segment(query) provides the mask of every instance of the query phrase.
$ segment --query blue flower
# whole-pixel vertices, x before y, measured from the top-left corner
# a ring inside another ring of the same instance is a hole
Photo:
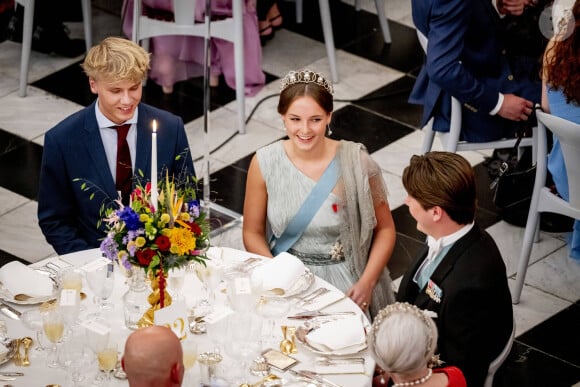
[[[197,218],[199,217],[200,213],[200,208],[199,201],[197,200],[190,200],[188,203],[188,212],[192,217]]]
[[[136,230],[143,227],[143,223],[139,219],[139,215],[130,207],[127,206],[117,211],[117,214],[121,220],[125,223],[127,230],[132,231]]]

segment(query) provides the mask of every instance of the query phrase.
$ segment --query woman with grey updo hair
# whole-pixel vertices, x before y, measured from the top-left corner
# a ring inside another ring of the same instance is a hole
[[[434,369],[430,368],[438,363],[435,354],[438,335],[437,328],[433,320],[426,312],[411,304],[397,302],[381,310],[376,316],[368,337],[369,347],[372,355],[381,371],[374,385],[386,385],[389,377],[394,381],[393,387],[417,386],[438,387],[466,387],[466,381],[461,371],[455,367],[447,367]]]

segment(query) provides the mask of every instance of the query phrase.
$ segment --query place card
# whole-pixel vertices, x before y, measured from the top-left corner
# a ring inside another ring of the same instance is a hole
[[[78,297],[77,296],[78,294],[76,289],[63,289],[60,294],[59,305],[62,306],[76,306],[77,304]]]
[[[172,330],[181,341],[187,338],[188,327],[187,320],[187,308],[185,303],[182,299],[174,302],[172,304],[154,312],[154,321],[155,325],[166,326]]]
[[[80,324],[85,328],[86,332],[86,336],[88,343],[91,348],[95,347],[96,343],[107,342],[110,334],[110,328],[96,320],[86,320]]]
[[[251,287],[251,283],[249,278],[244,277],[242,278],[235,278],[234,283],[234,290],[235,294],[243,295],[246,294],[251,294],[252,290]]]

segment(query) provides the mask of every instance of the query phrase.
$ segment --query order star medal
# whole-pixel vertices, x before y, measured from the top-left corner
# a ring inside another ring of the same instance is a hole
[[[438,286],[430,279],[428,282],[427,288],[425,291],[428,296],[437,303],[441,303],[442,293],[442,289]]]

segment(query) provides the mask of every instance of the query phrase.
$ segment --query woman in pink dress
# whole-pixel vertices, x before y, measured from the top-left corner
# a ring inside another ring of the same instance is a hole
[[[203,75],[204,51],[203,37],[176,36],[153,37],[150,41],[150,51],[152,52],[150,78],[162,87],[165,93],[172,93],[174,83],[194,77]],[[265,75],[261,69],[262,61],[262,53],[258,29],[258,24],[255,4],[255,0],[244,0],[243,28],[244,32],[244,50],[245,94],[249,96],[255,95],[265,84]],[[216,86],[220,75],[223,75],[227,85],[231,88],[235,89],[235,74],[234,47],[232,42],[212,37],[211,44],[211,76],[210,85]],[[172,8],[173,0],[143,0],[143,7],[149,14],[161,19],[172,18]],[[218,19],[232,16],[232,0],[211,0],[212,18]],[[132,37],[133,11],[134,0],[125,0],[123,6],[123,31],[128,37]],[[205,12],[205,1],[196,0],[195,20],[203,23]]]

